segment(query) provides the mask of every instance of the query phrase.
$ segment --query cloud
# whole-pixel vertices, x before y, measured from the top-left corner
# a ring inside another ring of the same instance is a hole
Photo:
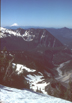
[[[19,24],[15,23],[10,26],[19,26],[17,25]]]

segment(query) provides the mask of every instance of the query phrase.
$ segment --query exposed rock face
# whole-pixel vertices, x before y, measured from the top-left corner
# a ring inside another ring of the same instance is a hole
[[[33,40],[34,42],[38,43],[38,45],[40,44],[42,46],[55,48],[54,47],[63,46],[61,42],[57,40],[52,34],[50,34],[46,29],[29,29],[29,30],[25,31],[25,34],[23,34],[23,37],[26,37],[27,42],[29,40],[30,41],[31,40],[32,41]],[[30,39],[28,39],[29,37]],[[27,39],[28,39],[28,40]]]
[[[55,64],[59,64],[68,60],[71,59],[71,55],[68,55],[72,53],[71,52],[67,47],[64,47],[64,45],[50,33],[45,29],[28,29],[26,30],[19,28],[15,30],[10,30],[5,28],[1,28],[0,30],[1,34],[0,32],[1,36],[0,34],[1,48],[2,51],[4,46],[5,48],[6,46],[7,50],[12,51],[16,51],[14,50],[21,51],[31,51],[35,53],[36,55],[36,51],[37,52],[44,55],[44,58],[46,58],[50,61],[52,62],[52,60]],[[63,60],[64,56],[66,59]]]
[[[20,48],[20,50],[29,49],[33,48],[32,49],[39,47],[53,48],[63,46],[63,44],[59,41],[51,34],[45,29],[31,29],[25,30],[20,28],[16,30],[12,31],[14,30],[4,29],[6,28],[1,28],[0,32],[1,30],[0,40],[1,38],[1,43],[2,47],[5,46],[9,49],[13,49],[11,50],[18,48]],[[10,48],[11,47],[13,48]]]

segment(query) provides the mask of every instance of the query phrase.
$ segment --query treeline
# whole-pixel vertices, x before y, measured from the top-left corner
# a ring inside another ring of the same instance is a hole
[[[14,59],[14,55],[13,57],[9,57],[11,56],[5,54],[5,50],[4,48],[3,53],[0,53],[0,84],[7,86],[18,88],[23,89],[21,88],[25,88],[29,89],[29,87],[30,87],[28,82],[25,80],[24,76],[26,73],[26,71],[24,71],[20,74],[19,75],[16,71],[16,65],[14,69],[12,67],[12,63]]]

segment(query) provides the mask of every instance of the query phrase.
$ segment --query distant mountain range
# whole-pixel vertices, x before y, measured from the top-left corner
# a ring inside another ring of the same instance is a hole
[[[34,26],[4,26],[4,28],[11,29],[16,29],[20,28],[25,29],[34,28],[38,29],[36,28],[43,28],[41,29],[46,28],[48,27],[46,27]]]
[[[24,29],[28,29],[32,28],[37,29],[50,29],[48,30],[53,29],[51,30],[58,29],[64,29],[64,30],[68,29],[72,29],[72,28],[63,27],[63,28],[50,27],[46,27],[36,26],[3,26],[4,28],[11,29],[16,29],[20,28]]]
[[[68,46],[71,50],[72,48],[72,29],[64,27],[65,28],[56,29],[50,28],[46,29],[60,41],[65,45]]]

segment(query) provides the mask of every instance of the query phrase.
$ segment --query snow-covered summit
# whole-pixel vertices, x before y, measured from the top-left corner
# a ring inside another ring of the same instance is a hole
[[[0,85],[0,101],[2,101],[4,103],[70,103],[72,102],[68,101],[58,98],[47,95],[42,94],[30,91],[31,90],[24,90],[26,89],[23,90],[12,88]]]
[[[19,24],[15,23],[10,26],[19,26],[17,25]]]

